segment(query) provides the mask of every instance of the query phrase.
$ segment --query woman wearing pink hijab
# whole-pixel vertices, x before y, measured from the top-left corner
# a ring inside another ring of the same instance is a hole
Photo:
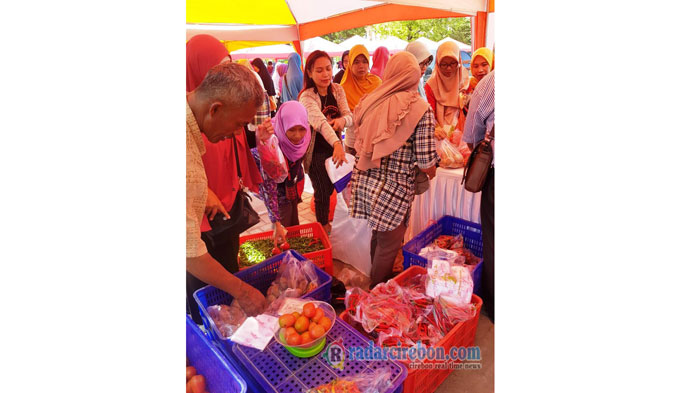
[[[373,65],[370,71],[371,74],[375,74],[381,78],[384,71],[386,65],[389,59],[389,52],[387,48],[383,46],[379,46],[373,54]]]
[[[446,42],[440,45],[436,53],[436,63],[432,75],[426,83],[425,88],[426,97],[435,113],[436,125],[435,137],[439,140],[447,138],[455,129],[463,131],[465,120],[465,116],[462,110],[464,106],[464,96],[469,84],[469,73],[461,64],[459,48],[454,42]]]
[[[289,172],[287,179],[280,183],[276,183],[265,174],[262,167],[259,153],[256,148],[252,149],[252,153],[264,180],[263,184],[259,188],[259,198],[264,201],[274,230],[274,240],[279,238],[284,242],[286,232],[285,227],[299,225],[298,205],[301,201],[301,197],[304,186],[304,175],[302,160],[309,145],[311,137],[307,111],[303,105],[297,101],[287,101],[280,106],[275,117],[271,119],[275,134],[278,139],[280,148],[288,164]]]

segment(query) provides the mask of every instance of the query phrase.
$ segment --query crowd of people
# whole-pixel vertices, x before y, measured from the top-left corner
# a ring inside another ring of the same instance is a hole
[[[462,63],[457,46],[450,42],[442,43],[434,57],[422,43],[413,41],[404,50],[392,55],[382,46],[371,57],[364,45],[357,45],[342,54],[339,65],[340,71],[334,74],[334,60],[324,51],[310,52],[302,67],[302,59],[294,52],[285,63],[265,62],[259,58],[234,62],[222,43],[211,35],[198,35],[188,41],[186,50],[187,90],[186,122],[187,138],[187,302],[195,310],[192,292],[209,283],[233,295],[248,315],[255,315],[265,308],[265,299],[259,291],[236,278],[240,231],[238,225],[216,231],[211,226],[217,217],[232,221],[248,190],[264,201],[276,241],[285,241],[286,227],[299,224],[298,210],[306,172],[313,186],[316,219],[329,235],[331,231],[330,200],[335,188],[326,170],[326,160],[336,166],[346,165],[348,153],[355,157],[348,204],[351,217],[366,220],[372,230],[371,243],[357,246],[370,247],[371,263],[370,281],[372,286],[391,278],[395,258],[402,245],[415,193],[415,177],[417,169],[433,179],[439,160],[436,147],[452,128],[463,132],[462,141],[472,148],[494,128],[494,60],[492,51],[482,47],[473,53],[470,72]],[[484,247],[483,297],[488,315],[493,319],[493,172],[492,168],[482,193],[481,213]],[[278,183],[265,172],[258,145],[266,142],[272,135],[276,137],[287,168],[287,177]],[[423,84],[423,74],[434,60],[433,75]],[[198,312],[191,312],[192,317],[200,323]]]

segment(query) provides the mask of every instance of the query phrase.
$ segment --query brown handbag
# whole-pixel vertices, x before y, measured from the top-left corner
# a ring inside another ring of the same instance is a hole
[[[473,193],[480,192],[486,179],[489,170],[493,161],[493,152],[490,141],[494,140],[494,125],[490,132],[485,137],[473,150],[464,169],[462,181],[466,190]]]

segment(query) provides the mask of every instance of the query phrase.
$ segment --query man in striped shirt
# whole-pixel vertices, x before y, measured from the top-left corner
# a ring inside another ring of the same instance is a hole
[[[491,167],[481,192],[481,218],[483,245],[483,251],[482,296],[486,312],[493,323],[494,319],[494,168]],[[463,138],[472,150],[474,145],[484,139],[486,133],[491,132],[495,121],[495,91],[494,78],[495,70],[493,70],[480,81],[473,92],[465,125]],[[491,144],[494,153],[494,139]]]

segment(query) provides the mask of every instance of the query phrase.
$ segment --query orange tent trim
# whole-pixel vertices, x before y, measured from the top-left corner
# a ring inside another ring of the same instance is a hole
[[[299,32],[300,40],[305,40],[310,38],[348,29],[397,20],[408,20],[429,19],[459,17],[465,17],[470,15],[459,13],[428,8],[408,6],[393,4],[386,4],[360,10],[317,21],[310,22],[299,25]]]

